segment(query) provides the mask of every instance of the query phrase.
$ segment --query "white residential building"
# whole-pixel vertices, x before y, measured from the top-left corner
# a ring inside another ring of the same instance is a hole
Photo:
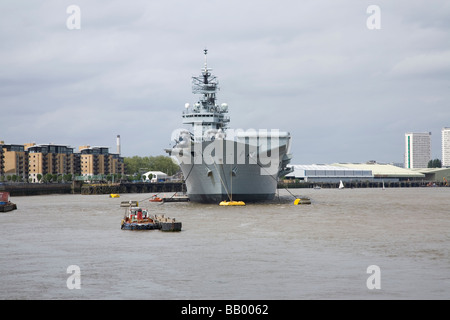
[[[445,126],[442,130],[442,167],[450,167],[450,128]]]
[[[414,168],[427,168],[428,163],[431,159],[431,132],[424,133],[405,133],[405,168],[411,169]]]

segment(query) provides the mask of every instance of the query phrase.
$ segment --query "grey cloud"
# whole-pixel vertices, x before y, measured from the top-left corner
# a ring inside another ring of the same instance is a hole
[[[190,77],[198,73],[203,64],[203,48],[209,47],[208,63],[220,79],[219,101],[229,103],[232,128],[278,128],[292,132],[294,163],[379,160],[401,162],[403,155],[403,136],[406,131],[420,130],[433,131],[433,139],[438,139],[441,127],[450,125],[450,112],[447,107],[449,78],[449,4],[445,1],[376,1],[381,9],[381,30],[368,30],[366,9],[373,1],[342,0],[302,1],[287,0],[275,1],[200,0],[192,2],[179,0],[157,1],[53,1],[3,1],[0,5],[0,110],[12,121],[1,121],[0,138],[8,143],[43,142],[53,141],[77,146],[83,144],[115,145],[115,134],[121,134],[124,155],[158,155],[170,142],[171,132],[181,126],[181,113],[186,102],[196,102],[191,90]],[[67,18],[66,7],[72,4],[81,6],[81,30],[67,30],[65,23]],[[24,125],[31,129],[24,133]]]

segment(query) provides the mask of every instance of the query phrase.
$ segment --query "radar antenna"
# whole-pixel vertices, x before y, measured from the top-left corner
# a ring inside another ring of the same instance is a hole
[[[207,55],[208,49],[205,48],[204,50],[205,60],[205,70],[207,70]]]

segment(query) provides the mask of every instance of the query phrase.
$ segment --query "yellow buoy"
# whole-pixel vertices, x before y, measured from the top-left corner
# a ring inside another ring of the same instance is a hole
[[[245,203],[242,201],[221,201],[219,205],[222,206],[245,206]]]
[[[298,198],[294,201],[294,205],[305,204],[311,204],[311,202],[309,198],[303,198],[305,199]]]

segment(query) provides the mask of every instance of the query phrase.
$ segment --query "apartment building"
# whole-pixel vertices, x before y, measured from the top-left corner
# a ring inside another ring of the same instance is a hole
[[[118,173],[123,175],[125,173],[125,169],[123,159],[117,154],[113,154],[109,153],[109,148],[104,147],[79,146],[80,157],[80,161],[81,175],[86,176],[92,176],[101,174],[105,175]]]
[[[120,158],[120,154],[110,154],[109,157],[110,157],[109,166],[109,172],[112,173],[124,175],[125,173],[125,167],[124,160],[121,156]]]
[[[405,133],[405,168],[411,169],[416,168],[427,168],[428,163],[431,159],[431,132],[423,132],[419,133]]]
[[[450,127],[444,127],[442,130],[442,167],[450,167]]]
[[[71,174],[73,175],[80,174],[79,162],[79,155],[74,153],[72,148],[66,145],[42,144],[37,145],[33,143],[31,144],[26,144],[25,148],[28,153],[29,171],[29,179],[33,182],[38,182],[38,175],[54,174],[59,175]]]
[[[4,141],[0,141],[0,177],[3,177],[4,175],[4,170],[5,166],[4,155],[3,147]]]
[[[80,152],[74,152],[74,148],[66,145],[44,144],[27,143],[23,145],[13,144],[6,144],[0,140],[0,179],[5,181],[7,176],[17,175],[22,181],[39,182],[39,176],[45,176],[46,174],[59,175],[72,174],[72,176],[81,175],[90,176],[94,175],[125,174],[125,170],[124,159],[118,154],[110,154],[108,147],[96,147],[84,146],[79,148]]]
[[[21,180],[26,181],[28,177],[28,164],[27,153],[25,150],[23,145],[11,144],[6,144],[2,141],[0,141],[0,147],[2,150],[0,154],[0,175],[4,177],[14,175],[20,178]]]

